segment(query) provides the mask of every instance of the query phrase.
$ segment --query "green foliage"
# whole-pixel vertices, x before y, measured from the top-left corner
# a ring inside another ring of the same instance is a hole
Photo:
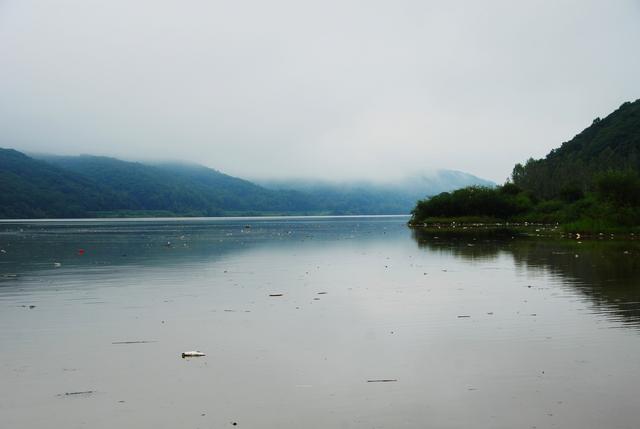
[[[581,186],[574,183],[570,183],[565,185],[560,189],[559,196],[561,200],[567,203],[571,203],[579,200],[584,198],[585,194]]]
[[[620,208],[631,207],[636,207],[640,206],[640,178],[635,171],[610,171],[596,175],[596,186],[597,194],[602,200],[610,203]]]
[[[509,182],[508,182],[499,188],[500,193],[508,195],[516,195],[520,194],[523,190],[518,186],[513,183]]]

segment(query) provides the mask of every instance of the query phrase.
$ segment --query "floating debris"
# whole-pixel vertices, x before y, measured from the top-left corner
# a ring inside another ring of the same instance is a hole
[[[62,266],[63,265],[59,262],[54,262],[53,265],[55,268],[58,268]]]
[[[87,395],[95,393],[96,392],[92,390],[88,390],[86,391],[67,392],[66,393],[58,395],[59,396],[68,396],[83,395]]]
[[[392,382],[396,382],[399,380],[395,379],[374,379],[370,380],[367,380],[367,383],[381,383]]]
[[[276,294],[269,294],[269,297],[280,297],[284,295],[282,293],[278,293]]]
[[[188,352],[184,352],[181,354],[182,358],[193,357],[199,357],[206,356],[205,353],[198,351],[186,351]]]
[[[132,341],[122,341],[112,342],[112,344],[140,344],[153,343],[158,342],[155,340],[136,340]]]
[[[456,317],[461,318],[469,318],[472,316],[468,315],[459,315]]]

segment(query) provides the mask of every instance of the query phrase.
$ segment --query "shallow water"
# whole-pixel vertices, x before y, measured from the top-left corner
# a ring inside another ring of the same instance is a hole
[[[176,428],[238,428],[637,428],[640,417],[640,250],[637,242],[520,239],[509,236],[449,236],[411,232],[404,217],[373,218],[298,218],[0,223],[0,422],[6,428]],[[181,359],[182,351],[202,350],[206,357]]]

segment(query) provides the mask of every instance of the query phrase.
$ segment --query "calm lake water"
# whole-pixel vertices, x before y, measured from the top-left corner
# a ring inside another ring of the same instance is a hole
[[[636,241],[597,240],[584,242],[496,236],[450,236],[411,232],[402,216],[375,218],[298,218],[0,223],[0,398],[0,426],[4,428],[226,428],[346,428],[638,428],[640,424],[640,247]],[[181,359],[182,351],[201,350],[206,357]]]

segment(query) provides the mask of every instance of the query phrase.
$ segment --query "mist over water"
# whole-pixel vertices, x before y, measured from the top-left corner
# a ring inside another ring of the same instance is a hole
[[[324,427],[473,427],[480,428],[545,427],[581,428],[635,427],[639,378],[636,358],[640,352],[639,245],[634,241],[545,241],[497,236],[452,236],[413,232],[405,226],[406,217],[355,218],[182,219],[145,221],[79,221],[0,224],[0,354],[0,412],[7,427],[206,427]],[[181,359],[182,351],[203,350],[205,357]]]

